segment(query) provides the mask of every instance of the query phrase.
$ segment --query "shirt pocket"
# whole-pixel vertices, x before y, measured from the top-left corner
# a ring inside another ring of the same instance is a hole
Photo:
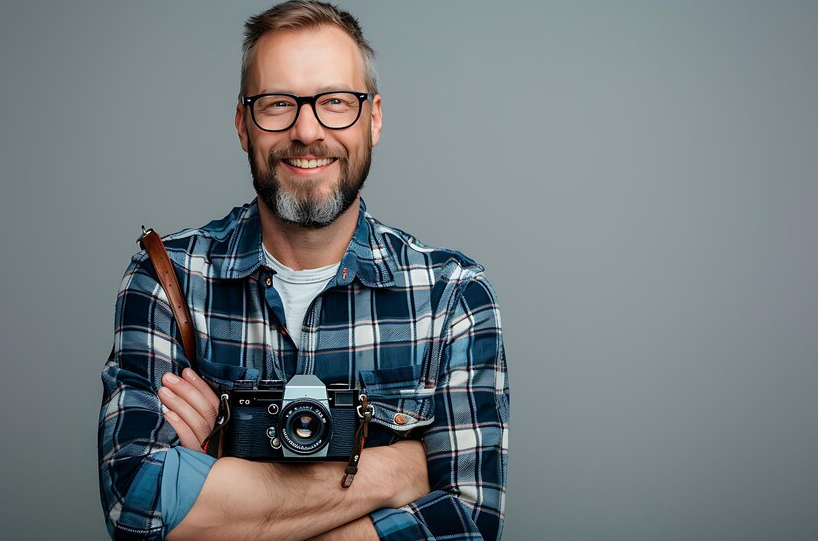
[[[221,390],[231,390],[236,380],[257,380],[259,376],[259,370],[254,368],[250,368],[237,365],[222,363],[215,363],[201,358],[196,364],[197,372],[214,387]]]
[[[369,402],[374,408],[372,422],[387,428],[402,436],[406,436],[411,430],[431,424],[434,420],[434,389],[426,389],[420,386],[421,366],[414,365],[396,368],[376,370],[361,370],[360,375],[363,392],[367,395]]]

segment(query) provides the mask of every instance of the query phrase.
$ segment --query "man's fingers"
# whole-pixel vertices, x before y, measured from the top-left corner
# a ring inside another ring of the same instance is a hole
[[[169,422],[176,432],[182,446],[195,451],[204,452],[200,444],[195,435],[188,425],[175,413],[172,411],[168,411],[165,415],[165,419]]]
[[[217,400],[215,405],[209,396],[205,395],[196,387],[188,381],[171,373],[166,373],[162,378],[163,385],[169,389],[175,394],[183,399],[205,420],[209,427],[209,431],[215,423],[218,409]],[[174,408],[170,408],[175,411],[187,421],[183,412]],[[197,430],[197,426],[191,425],[194,430]],[[213,396],[212,390],[207,393]]]
[[[204,417],[182,397],[175,394],[168,386],[159,389],[158,394],[161,401],[169,410],[177,415],[192,431],[199,444],[208,436],[212,427]]]
[[[219,398],[205,380],[200,377],[190,368],[185,368],[182,373],[183,379],[188,382],[201,393],[216,411],[218,411],[219,405]]]

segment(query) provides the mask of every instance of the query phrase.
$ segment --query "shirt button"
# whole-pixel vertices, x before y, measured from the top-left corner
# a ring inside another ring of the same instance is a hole
[[[266,286],[270,287],[272,284],[272,280],[269,276],[265,278],[265,282]]]
[[[394,422],[399,425],[403,425],[407,422],[405,418],[402,414],[398,413],[394,415]]]

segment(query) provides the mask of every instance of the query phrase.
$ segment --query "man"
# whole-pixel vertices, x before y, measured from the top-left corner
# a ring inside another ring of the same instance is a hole
[[[379,142],[382,118],[372,51],[353,16],[327,4],[300,1],[283,3],[247,21],[240,98],[234,119],[242,148],[247,152],[258,199],[201,228],[185,230],[164,239],[191,312],[196,333],[196,363],[192,371],[166,297],[144,251],[135,255],[125,274],[117,300],[114,350],[103,371],[104,394],[99,436],[101,494],[110,532],[115,539],[389,539],[497,539],[501,534],[504,508],[508,417],[508,389],[499,314],[492,289],[480,266],[456,251],[426,247],[402,231],[381,224],[367,213],[359,194],[368,173],[372,146]],[[363,389],[375,408],[358,475],[349,489],[341,486],[344,462],[264,463],[205,455],[201,445],[214,423],[218,399],[212,389],[242,379],[289,379],[296,374],[315,374],[326,384],[339,383]]]

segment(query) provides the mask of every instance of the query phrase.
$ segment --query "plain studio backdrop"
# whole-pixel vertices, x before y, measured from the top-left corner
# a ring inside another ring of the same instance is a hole
[[[403,228],[429,244],[457,248],[484,265],[500,297],[513,405],[505,540],[818,540],[818,235],[818,3],[793,1],[375,2],[345,1],[378,53],[385,126],[364,193],[370,211],[383,222]],[[0,10],[0,147],[2,244],[0,325],[2,445],[0,507],[5,540],[106,540],[97,484],[96,420],[102,391],[99,374],[111,344],[115,296],[142,223],[167,233],[215,219],[255,196],[233,126],[243,21],[271,4],[262,1],[4,2]]]

